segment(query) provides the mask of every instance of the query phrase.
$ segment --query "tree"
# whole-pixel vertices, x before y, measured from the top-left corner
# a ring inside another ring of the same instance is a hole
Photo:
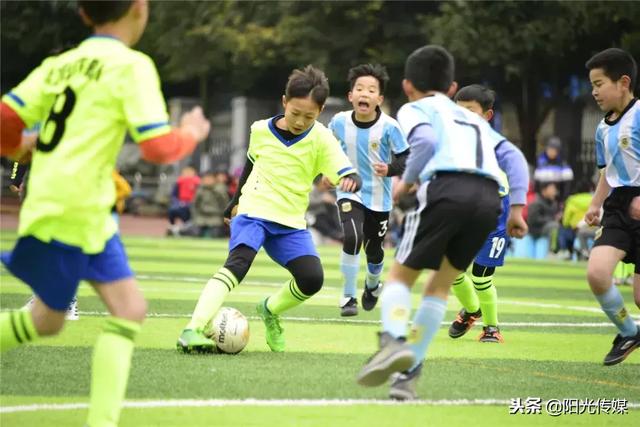
[[[569,76],[573,74],[585,75],[584,62],[596,51],[625,42],[631,44],[638,39],[637,24],[640,20],[640,7],[632,2],[548,2],[514,1],[480,2],[457,1],[441,3],[439,15],[425,16],[422,27],[430,42],[444,45],[454,54],[459,64],[458,79],[490,80],[499,89],[503,96],[514,101],[517,108],[521,133],[521,143],[527,157],[532,161],[536,150],[535,138],[537,131],[550,110],[565,96]],[[543,87],[542,82],[548,83],[547,89]]]

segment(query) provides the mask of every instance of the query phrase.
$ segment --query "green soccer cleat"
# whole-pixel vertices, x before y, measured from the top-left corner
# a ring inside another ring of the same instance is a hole
[[[263,321],[267,330],[265,334],[267,344],[273,352],[283,352],[285,347],[285,342],[283,333],[283,329],[280,324],[279,316],[271,313],[266,306],[267,300],[267,298],[256,306],[256,311]]]
[[[213,353],[215,350],[215,343],[210,339],[206,337],[201,329],[184,329],[181,334],[177,342],[176,347],[179,352],[191,354],[196,353]]]

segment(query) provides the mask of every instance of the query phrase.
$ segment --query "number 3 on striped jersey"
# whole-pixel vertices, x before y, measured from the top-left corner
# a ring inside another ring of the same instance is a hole
[[[40,131],[36,145],[36,149],[43,152],[50,152],[58,145],[64,133],[66,120],[71,113],[75,105],[76,100],[76,96],[73,90],[68,86],[64,91],[56,96],[50,112]],[[53,131],[50,129],[53,125]]]

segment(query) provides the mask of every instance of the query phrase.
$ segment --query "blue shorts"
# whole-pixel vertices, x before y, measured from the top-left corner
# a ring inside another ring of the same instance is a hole
[[[54,240],[49,243],[43,242],[32,236],[20,237],[12,252],[5,252],[0,255],[1,261],[12,274],[30,286],[35,294],[49,307],[55,310],[65,311],[75,296],[80,280],[85,280],[97,283],[106,283],[131,277],[133,273],[129,266],[124,248],[116,233],[106,244],[102,253],[90,255],[86,254],[78,247],[68,245]]]
[[[282,266],[299,257],[309,255],[319,257],[312,240],[311,234],[307,230],[295,229],[273,222],[257,218],[253,218],[246,215],[240,215],[233,218],[231,225],[231,234],[229,245],[230,251],[242,244],[250,247],[257,252],[262,246],[273,260]]]
[[[510,209],[509,195],[502,198],[502,212],[499,218],[497,228],[492,232],[489,235],[483,246],[476,256],[475,263],[487,267],[496,267],[504,265],[504,260],[510,239],[507,233],[506,226]]]

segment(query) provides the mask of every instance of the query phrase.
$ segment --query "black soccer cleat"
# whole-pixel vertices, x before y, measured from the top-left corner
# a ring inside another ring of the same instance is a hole
[[[357,299],[353,297],[345,297],[342,305],[341,306],[341,317],[347,317],[355,316],[358,314]]]
[[[636,335],[628,337],[624,337],[619,334],[617,334],[613,342],[612,350],[604,357],[604,365],[609,366],[617,364],[625,360],[631,352],[640,346],[640,327]]]
[[[383,286],[382,282],[378,282],[378,284],[375,288],[371,289],[367,287],[366,282],[365,283],[364,290],[361,298],[362,306],[365,311],[371,311],[376,305],[378,301],[380,295],[382,291]]]
[[[452,323],[449,329],[448,333],[451,338],[458,338],[464,335],[482,315],[480,308],[479,310],[473,313],[468,313],[466,309],[462,308],[457,315],[456,319]]]

